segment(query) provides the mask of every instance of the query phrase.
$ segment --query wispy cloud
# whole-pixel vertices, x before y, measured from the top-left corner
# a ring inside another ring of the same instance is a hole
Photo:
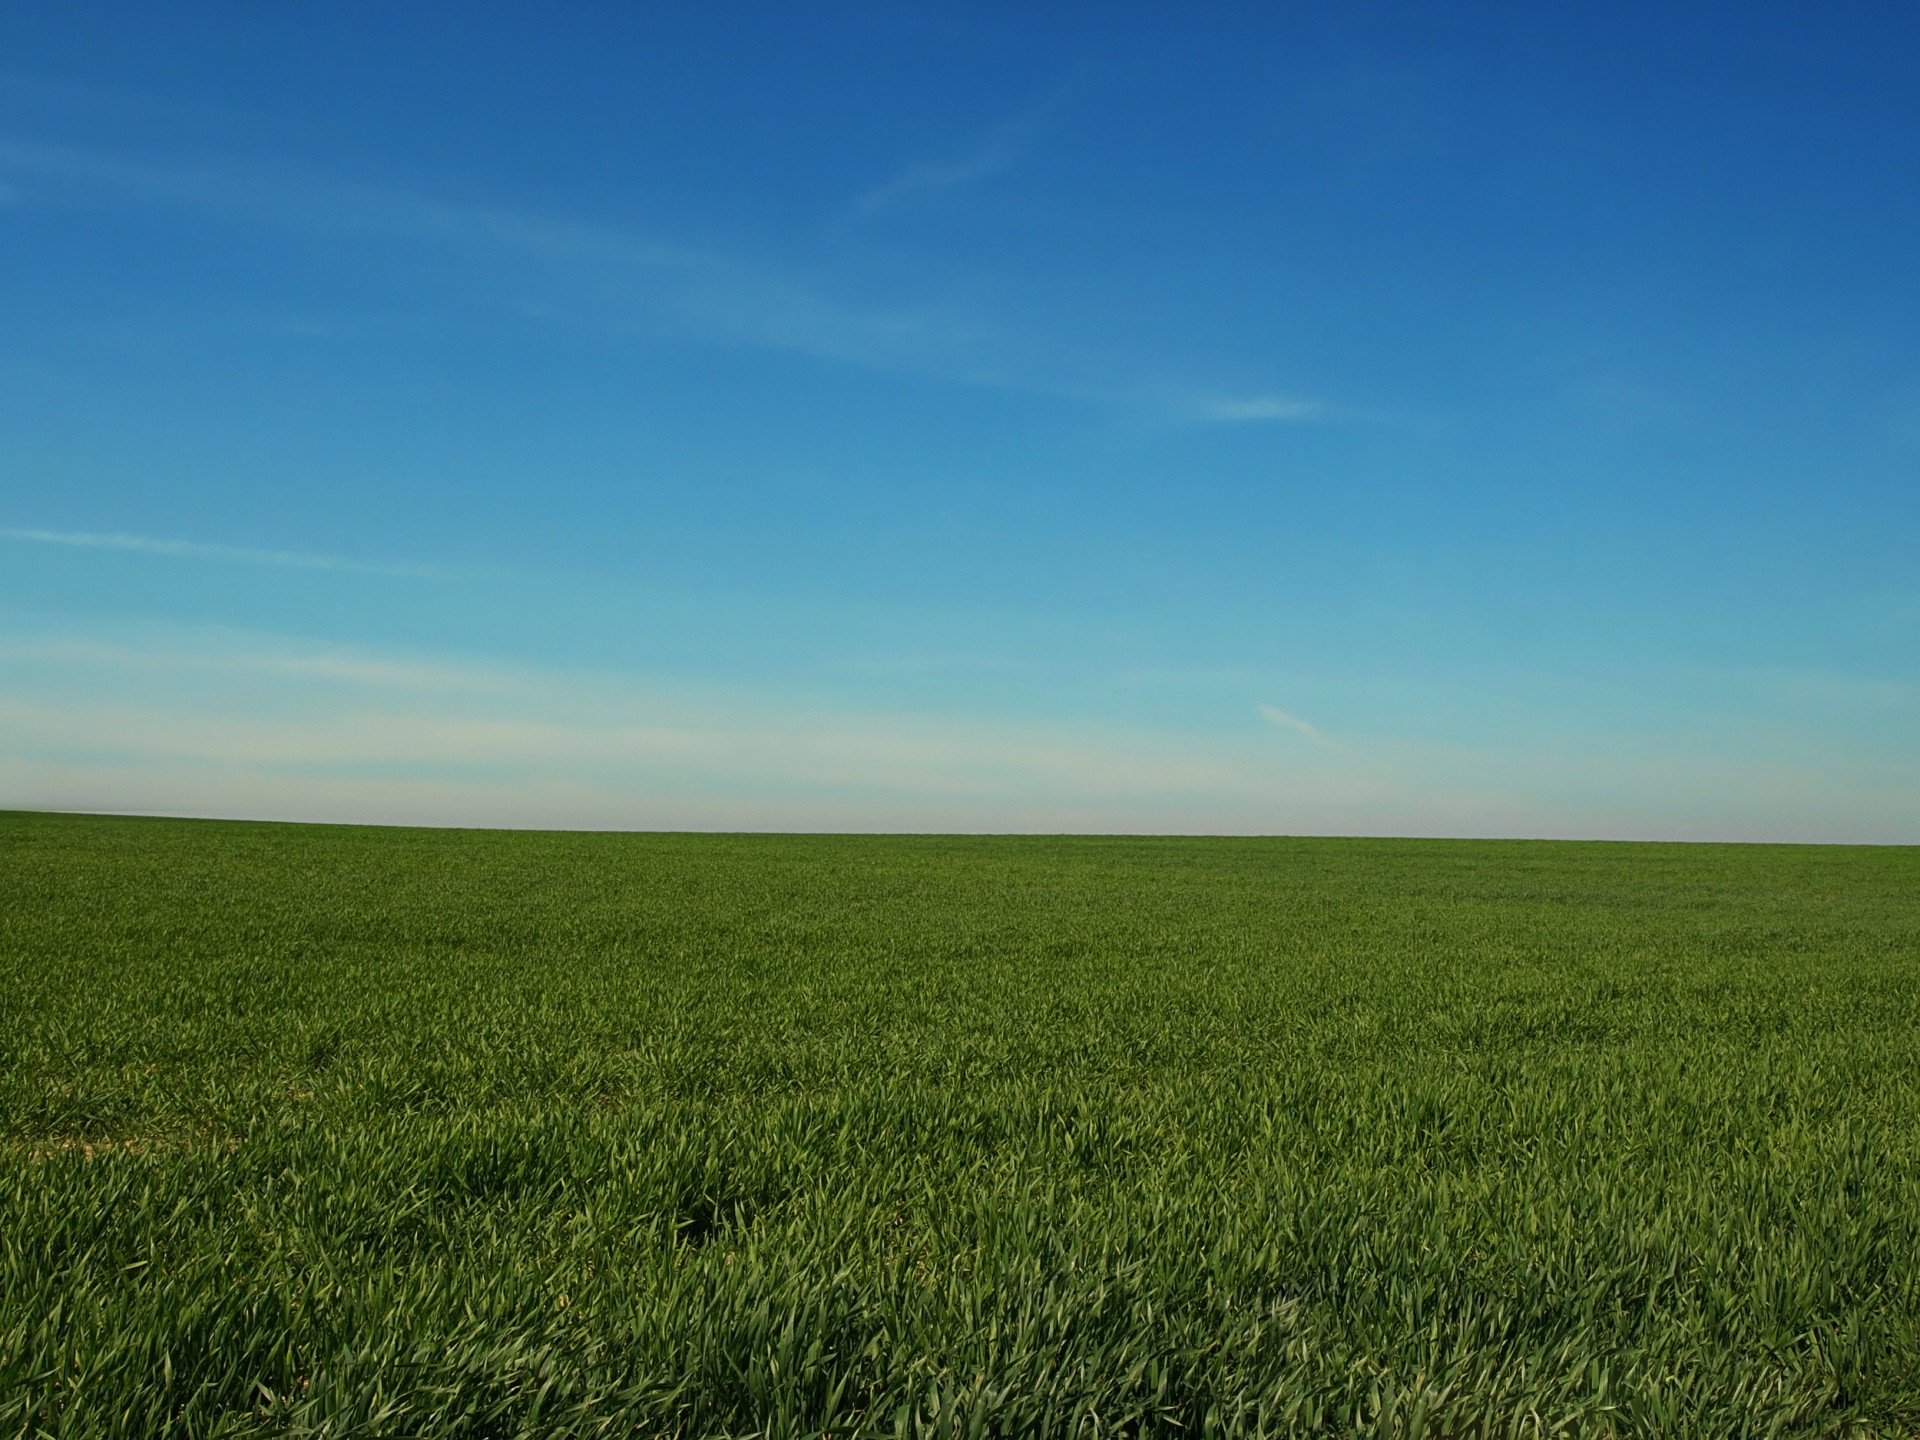
[[[482,263],[463,274],[485,276],[491,264],[539,267],[539,298],[530,302],[526,271],[503,273],[497,300],[505,314],[623,333],[681,333],[704,341],[799,354],[873,370],[923,375],[961,384],[1097,402],[1132,403],[1138,387],[1093,374],[1087,360],[963,303],[932,297],[912,303],[874,304],[848,297],[779,265],[679,244],[640,232],[346,181],[312,172],[214,159],[189,163],[150,161],[0,136],[0,168],[29,173],[86,195],[200,212],[217,218],[313,233],[366,235],[467,252]]]
[[[1260,716],[1271,724],[1289,728],[1316,744],[1327,745],[1332,743],[1310,722],[1280,709],[1261,703],[1256,708]]]
[[[908,722],[885,716],[774,715],[768,718],[658,713],[632,721],[552,713],[481,713],[386,707],[300,718],[155,706],[45,705],[0,699],[0,725],[39,745],[74,753],[110,753],[270,767],[396,767],[422,774],[474,771],[603,775],[623,781],[679,784],[696,780],[709,787],[802,787],[929,796],[1013,797],[1037,791],[1085,798],[1229,793],[1240,776],[1229,764],[1134,743],[948,722]]]
[[[309,683],[328,688],[344,686],[395,693],[464,691],[482,694],[506,694],[526,687],[526,677],[481,665],[387,657],[339,647],[297,645],[285,639],[240,633],[203,636],[197,644],[181,645],[177,636],[151,630],[137,635],[137,643],[63,636],[24,639],[0,636],[0,658],[20,667],[29,665],[127,676],[148,672]]]
[[[188,559],[301,569],[371,574],[399,578],[450,579],[453,573],[431,567],[368,562],[323,554],[259,549],[119,533],[67,532],[28,528],[0,527],[0,538],[20,542],[80,548],[114,550]]]
[[[1301,423],[1331,418],[1329,407],[1320,400],[1299,396],[1281,395],[1234,398],[1216,398],[1203,401],[1196,408],[1196,418],[1210,423]]]
[[[994,124],[970,146],[956,146],[956,158],[914,161],[865,193],[856,204],[855,213],[866,218],[884,212],[918,194],[947,190],[975,183],[1005,172],[1020,160],[1035,132],[1083,89],[1089,74],[1083,65],[1066,75],[1036,102]]]
[[[877,371],[918,375],[963,385],[1054,397],[1201,423],[1298,422],[1335,417],[1320,401],[1293,396],[1231,396],[1191,403],[1160,373],[1163,361],[1038,333],[1024,320],[990,312],[960,294],[875,303],[802,268],[682,243],[656,234],[342,179],[304,169],[219,158],[141,158],[0,135],[0,185],[23,174],[36,178],[35,190],[92,203],[136,203],[307,233],[373,237],[462,252],[476,263],[436,273],[459,275],[504,315],[626,334],[679,334],[698,341],[798,354]],[[859,199],[856,216],[885,212],[910,196],[975,183],[1016,164],[1032,130],[1072,87],[1071,81],[1041,104],[995,127],[956,159],[912,164]]]
[[[1166,736],[1126,729],[895,713],[790,693],[589,672],[504,667],[329,649],[271,636],[208,635],[151,628],[137,637],[0,637],[0,806],[41,797],[43,777],[73,764],[115,768],[136,794],[140,777],[171,768],[174,795],[190,796],[193,777],[251,781],[262,795],[293,778],[352,791],[380,781],[460,787],[508,785],[621,799],[612,811],[568,808],[579,824],[624,808],[631,824],[670,800],[682,816],[761,813],[822,818],[865,806],[897,828],[932,805],[972,826],[992,828],[995,813],[1028,828],[1071,810],[1083,826],[1101,811],[1143,806],[1159,814],[1247,801],[1260,754],[1221,755]],[[206,803],[173,798],[159,808]]]
[[[1862,755],[1834,746],[1791,763],[1726,755],[1721,734],[1610,746],[1452,744],[1379,737],[1362,750],[1330,741],[1297,715],[1262,704],[1260,719],[1320,743],[1309,747],[1149,727],[905,712],[785,689],[328,648],[289,638],[151,625],[101,634],[14,635],[0,655],[0,808],[90,809],[415,823],[753,829],[1373,833],[1915,841],[1920,775],[1907,751]]]
[[[992,344],[991,328],[935,305],[874,307],[840,298],[772,267],[681,245],[629,230],[444,199],[391,188],[351,183],[303,171],[216,160],[184,164],[139,160],[0,136],[0,165],[78,190],[299,231],[371,235],[467,251],[481,257],[540,266],[551,283],[541,304],[528,304],[524,275],[513,277],[504,308],[515,315],[578,321],[618,332],[664,324],[713,340],[797,353],[878,369],[931,374],[967,383],[1067,393],[1070,387],[1015,374],[997,360],[1019,348]]]
[[[1017,152],[1010,135],[996,134],[976,150],[958,159],[943,163],[917,163],[909,166],[893,177],[862,196],[856,208],[860,215],[869,216],[878,214],[917,192],[945,190],[975,182],[1003,172],[1014,162]]]
[[[355,231],[455,243],[481,243],[559,259],[596,259],[671,269],[699,268],[711,261],[699,252],[654,241],[623,230],[556,220],[495,207],[450,201],[405,190],[349,182],[297,169],[211,158],[187,163],[152,161],[0,136],[0,165],[66,185],[107,191],[154,203],[187,206],[233,218],[332,232]]]

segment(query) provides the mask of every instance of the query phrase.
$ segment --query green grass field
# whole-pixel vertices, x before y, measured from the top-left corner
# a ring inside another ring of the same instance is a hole
[[[727,837],[409,831],[0,814],[0,1435],[1053,1435],[1744,1436],[1920,1433],[1920,850],[1328,840]]]

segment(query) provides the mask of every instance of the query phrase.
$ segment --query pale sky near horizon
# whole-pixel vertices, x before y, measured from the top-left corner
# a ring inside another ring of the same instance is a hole
[[[1897,6],[1337,3],[1207,7],[958,5],[401,7],[295,0],[270,6],[14,5],[0,13],[0,806],[425,823],[694,828],[1289,832],[1920,842],[1920,12]]]

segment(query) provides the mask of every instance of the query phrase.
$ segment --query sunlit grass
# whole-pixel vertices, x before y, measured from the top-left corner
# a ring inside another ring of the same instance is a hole
[[[0,1434],[103,1435],[1687,1435],[1915,1434],[1920,1394],[1920,851],[1367,841],[603,836],[344,829],[7,815],[0,834]]]

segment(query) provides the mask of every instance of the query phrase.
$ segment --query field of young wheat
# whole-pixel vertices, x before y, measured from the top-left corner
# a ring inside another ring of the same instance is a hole
[[[1920,1424],[1920,850],[1339,840],[728,837],[413,831],[10,815],[0,830],[0,1434],[77,1436],[1080,1435],[1715,1436],[1915,1433]]]

